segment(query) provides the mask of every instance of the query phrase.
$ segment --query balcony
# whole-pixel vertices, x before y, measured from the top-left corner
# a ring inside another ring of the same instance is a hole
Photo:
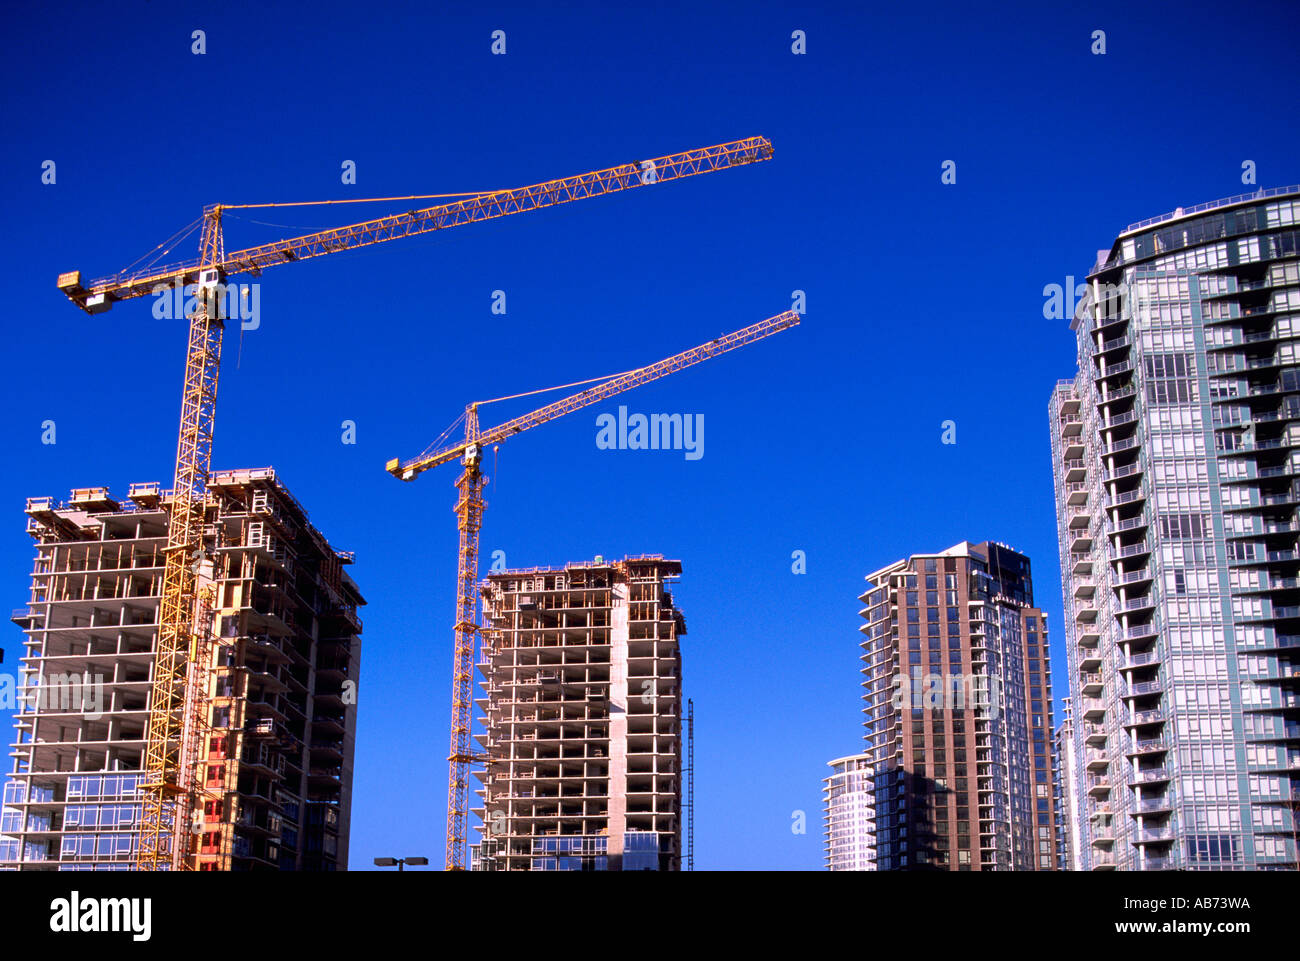
[[[1101,667],[1102,661],[1098,648],[1091,648],[1089,649],[1081,649],[1079,656],[1079,669],[1083,672],[1095,672]]]
[[[1089,697],[1084,697],[1080,704],[1082,716],[1087,720],[1094,721],[1099,721],[1104,717],[1105,711],[1105,702],[1097,698]]]
[[[1140,442],[1137,437],[1131,437],[1116,441],[1108,446],[1102,448],[1103,455],[1112,455],[1139,448]]]
[[[1164,687],[1159,679],[1129,684],[1121,688],[1120,696],[1125,699],[1141,697],[1161,693]]]
[[[26,629],[34,626],[40,615],[26,607],[23,607],[12,610],[10,621],[18,626]]]
[[[1084,750],[1085,764],[1090,771],[1101,772],[1109,765],[1109,758],[1106,752],[1099,749],[1089,747]]]
[[[1246,741],[1250,743],[1260,743],[1274,741],[1300,740],[1300,723],[1283,723],[1281,729],[1247,736]]]
[[[1166,719],[1163,710],[1159,709],[1138,711],[1127,717],[1121,722],[1124,727],[1137,727],[1160,723],[1164,723]]]
[[[1176,840],[1176,834],[1171,826],[1161,826],[1153,828],[1145,828],[1134,833],[1133,839],[1140,843],[1168,843]]]
[[[1103,342],[1097,353],[1106,353],[1113,350],[1125,348],[1131,346],[1131,339],[1127,333],[1119,337]]]
[[[1106,531],[1108,535],[1112,535],[1137,530],[1143,530],[1150,525],[1145,512],[1140,515],[1117,522],[1108,522],[1106,526]]]
[[[1153,610],[1156,605],[1156,598],[1151,594],[1144,594],[1144,596],[1131,598],[1124,602],[1118,604],[1115,608],[1125,614],[1131,614],[1135,611],[1146,611]]]
[[[1166,793],[1156,797],[1144,797],[1134,803],[1129,812],[1131,816],[1165,813],[1172,811],[1173,807],[1173,802],[1170,796]]]
[[[1136,583],[1149,582],[1153,580],[1153,575],[1151,571],[1148,567],[1144,567],[1139,570],[1129,571],[1119,574],[1112,578],[1112,585],[1116,586],[1121,585],[1127,585]]]
[[[1131,372],[1134,368],[1132,363],[1128,361],[1124,361],[1117,364],[1106,366],[1102,366],[1094,372],[1093,378],[1095,381]]]
[[[1127,757],[1146,756],[1168,752],[1171,746],[1167,739],[1160,737],[1150,739],[1138,739],[1132,742],[1125,752]]]
[[[1105,503],[1108,508],[1112,508],[1122,506],[1129,503],[1145,500],[1145,492],[1140,488],[1135,490],[1124,492],[1114,496],[1107,496]]]
[[[1120,560],[1132,558],[1151,554],[1151,545],[1145,540],[1136,544],[1125,545],[1119,548],[1111,547],[1111,562],[1114,563]]]
[[[1105,774],[1087,774],[1084,778],[1087,791],[1092,797],[1102,797],[1108,795],[1111,789],[1111,782],[1109,776]]]
[[[1242,622],[1266,622],[1280,620],[1300,618],[1300,605],[1275,605],[1267,603],[1263,604],[1267,609],[1258,614],[1242,615],[1238,619]]]
[[[275,734],[276,728],[274,720],[270,718],[253,718],[245,722],[244,727],[245,733],[252,736],[270,736]]]
[[[1141,863],[1141,870],[1151,871],[1168,870],[1173,870],[1177,868],[1177,859],[1172,856],[1146,856]]]
[[[1130,670],[1159,664],[1161,660],[1160,652],[1152,650],[1138,654],[1131,655],[1120,664],[1121,670]]]
[[[1095,723],[1084,723],[1083,730],[1086,744],[1093,746],[1099,746],[1104,744],[1108,736],[1106,729],[1103,725]]]
[[[1134,423],[1139,419],[1136,411],[1131,410],[1121,414],[1110,418],[1099,425],[1099,429],[1104,430],[1114,429],[1127,424]]]
[[[1237,593],[1246,594],[1263,593],[1282,590],[1295,590],[1300,589],[1300,578],[1292,577],[1271,577],[1264,576],[1258,582],[1253,584],[1247,583],[1235,589]]]
[[[1154,622],[1140,625],[1124,628],[1121,635],[1122,639],[1131,640],[1147,638],[1152,638],[1158,636],[1158,630]]]
[[[348,605],[336,605],[328,611],[328,617],[341,620],[351,628],[353,633],[360,635],[363,631],[363,624],[354,606]]]
[[[1065,480],[1071,483],[1084,481],[1086,474],[1086,466],[1084,460],[1077,458],[1064,460],[1063,466],[1065,473]]]
[[[1166,768],[1161,767],[1157,768],[1141,769],[1129,774],[1129,785],[1148,784],[1166,782],[1171,779],[1171,772]]]
[[[1143,473],[1143,468],[1140,463],[1136,463],[1118,467],[1113,469],[1103,471],[1103,480],[1109,482],[1132,476],[1136,476]]]
[[[1100,694],[1103,688],[1103,677],[1101,673],[1089,673],[1085,672],[1080,674],[1080,684],[1083,694],[1090,696],[1095,696]]]

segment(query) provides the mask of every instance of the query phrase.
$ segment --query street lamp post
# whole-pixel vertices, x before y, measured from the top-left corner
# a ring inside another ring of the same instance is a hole
[[[383,857],[374,859],[374,865],[381,867],[386,867],[397,866],[399,873],[403,870],[405,865],[409,864],[413,866],[423,866],[428,864],[428,859],[425,857],[412,857],[400,858]]]

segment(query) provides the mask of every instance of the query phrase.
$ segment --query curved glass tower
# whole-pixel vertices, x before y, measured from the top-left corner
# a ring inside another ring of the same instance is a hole
[[[1084,869],[1294,869],[1297,864],[1295,805],[1300,778],[1300,262],[1300,187],[1288,187],[1204,204],[1131,225],[1098,258],[1071,324],[1078,341],[1078,374],[1056,386],[1049,402],[1073,717],[1078,848]]]

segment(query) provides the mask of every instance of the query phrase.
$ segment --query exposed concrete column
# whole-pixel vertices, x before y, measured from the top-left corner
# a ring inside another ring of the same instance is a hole
[[[625,580],[612,585],[612,601],[610,644],[610,699],[608,841],[609,866],[611,870],[621,869],[624,837],[626,829],[627,752],[628,649],[629,587]]]

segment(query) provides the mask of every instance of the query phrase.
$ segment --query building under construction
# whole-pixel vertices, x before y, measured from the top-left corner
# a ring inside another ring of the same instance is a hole
[[[354,558],[332,548],[271,469],[212,473],[203,506],[207,551],[193,559],[198,573],[198,630],[206,636],[207,661],[188,676],[208,694],[201,722],[187,741],[187,764],[202,787],[198,803],[176,830],[192,867],[201,870],[346,870],[361,628],[356,608],[365,602],[345,567]],[[48,497],[28,500],[28,530],[37,544],[29,604],[12,617],[26,632],[13,745],[14,768],[4,788],[0,870],[126,870],[135,866],[141,811],[141,775],[159,619],[170,494],[157,484],[134,484],[126,501],[115,500],[105,488],[79,489],[61,506]]]
[[[680,562],[652,555],[492,573],[482,583],[483,626],[479,709],[484,733],[476,737],[487,759],[478,791],[481,841],[471,846],[470,866],[477,870],[680,870],[683,851],[683,763],[680,637],[687,629],[667,587],[681,572]]]

